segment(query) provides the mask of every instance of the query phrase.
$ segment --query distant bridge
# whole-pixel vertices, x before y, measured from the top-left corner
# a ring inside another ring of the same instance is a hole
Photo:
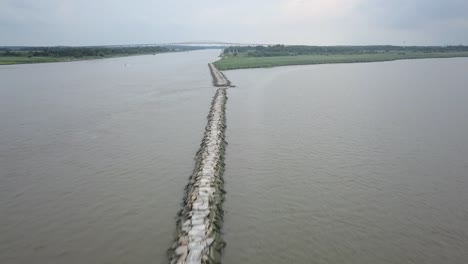
[[[235,46],[233,47],[248,46],[262,46],[275,45],[273,44],[251,43],[228,42],[218,41],[209,41],[202,40],[204,41],[189,41],[181,42],[159,43],[155,43],[139,44],[117,45],[105,45],[108,47],[142,47],[165,46],[199,46],[226,47]]]
[[[207,41],[203,40],[205,41],[192,41],[180,42],[164,43],[160,43],[156,45],[163,46],[187,45],[192,46],[227,46],[263,46],[270,45],[272,44],[252,43],[245,43],[233,42],[213,41]]]

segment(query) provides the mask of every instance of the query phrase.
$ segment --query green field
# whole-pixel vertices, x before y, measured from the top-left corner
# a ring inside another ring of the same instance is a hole
[[[404,53],[400,52],[371,53],[367,54],[334,54],[324,55],[326,54],[308,55],[280,56],[264,57],[253,57],[249,56],[245,53],[240,53],[236,56],[230,54],[228,55],[224,55],[221,60],[214,63],[216,67],[221,70],[225,70],[249,68],[265,68],[278,66],[293,65],[325,64],[338,63],[348,63],[371,62],[387,61],[407,59],[440,58],[464,57],[468,57],[468,51],[459,51],[454,52],[434,52],[430,53],[422,52],[408,52]]]
[[[18,64],[27,63],[36,63],[51,62],[55,62],[64,61],[64,59],[51,57],[35,57],[27,58],[29,57],[5,56],[0,56],[0,65]]]
[[[119,55],[107,56],[88,56],[76,58],[72,57],[29,57],[7,56],[0,56],[0,65],[26,64],[36,63],[59,62],[79,61],[86,60],[102,59],[109,58],[122,57],[140,55],[151,55],[149,54],[130,54],[132,55],[124,54],[117,54]]]
[[[151,55],[149,54],[130,54],[132,55],[124,54],[117,54],[119,55],[107,56],[89,56],[77,58],[71,57],[28,57],[6,56],[0,56],[0,65],[26,64],[36,63],[59,62],[77,61],[88,60],[100,59],[131,56],[142,55]]]
[[[107,58],[131,56],[136,55],[145,55],[169,52],[174,52],[200,49],[204,47],[180,46],[163,47],[161,46],[141,46],[88,46],[78,47],[56,46],[50,47],[4,46],[0,46],[0,65],[31,63],[58,62]]]

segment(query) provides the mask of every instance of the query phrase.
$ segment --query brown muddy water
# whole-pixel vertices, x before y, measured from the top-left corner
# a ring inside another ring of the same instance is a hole
[[[227,147],[225,181],[226,192],[224,238],[227,242],[223,263],[360,263],[468,263],[468,58],[415,60],[375,63],[284,67],[277,68],[228,71],[225,75],[238,87],[228,90],[227,119]]]
[[[227,244],[222,263],[468,263],[468,76],[468,58],[415,60],[378,63],[303,66],[227,71],[226,76],[238,87],[228,89],[226,170],[224,175],[226,195],[223,237]],[[8,66],[0,68],[0,263],[167,263],[166,251],[173,242],[176,217],[204,130],[211,100],[215,92],[206,63],[216,59],[220,51],[199,51],[79,62]]]
[[[166,251],[173,242],[177,216],[184,193],[184,188],[194,167],[194,158],[202,138],[211,101],[215,92],[207,64],[217,58],[218,50],[175,53],[78,62],[6,66],[0,68],[0,263],[167,263]]]

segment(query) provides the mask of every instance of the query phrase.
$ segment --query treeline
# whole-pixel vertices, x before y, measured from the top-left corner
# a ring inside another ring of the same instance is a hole
[[[272,45],[270,46],[257,46],[235,47],[229,47],[224,49],[224,53],[236,56],[240,53],[246,54],[250,57],[261,57],[284,56],[309,55],[344,54],[370,54],[377,53],[396,52],[400,53],[413,52],[431,53],[448,52],[457,52],[468,51],[468,46],[402,46],[381,45],[367,46],[314,46],[294,45],[290,46],[282,45]]]
[[[179,50],[179,49],[157,46],[111,47],[107,47],[101,46],[103,47],[0,47],[0,56],[25,57],[71,57],[75,58],[88,57],[102,57],[124,55],[147,54],[167,52]]]

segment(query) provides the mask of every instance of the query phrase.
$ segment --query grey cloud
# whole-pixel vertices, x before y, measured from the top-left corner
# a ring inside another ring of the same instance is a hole
[[[132,1],[114,0],[0,0],[0,45],[88,45],[113,44],[151,43],[206,39],[241,42],[331,45],[336,44],[401,44],[402,38],[409,43],[426,45],[459,42],[468,43],[468,0],[415,0],[411,1],[395,0],[346,0],[347,5],[351,4],[353,8],[344,10],[343,4],[338,4],[336,10],[324,7],[327,0],[314,0],[313,5],[305,0],[301,2],[304,7],[313,6],[315,10],[311,10],[311,15],[304,9],[300,10],[300,19],[295,19],[294,12],[285,16],[284,6],[294,0],[239,0],[235,1],[201,0],[197,1],[189,0],[166,1],[156,0],[138,0]],[[322,19],[317,17],[324,14],[332,15]]]
[[[468,19],[468,1],[464,0],[414,0],[410,1],[406,0],[366,0],[357,6],[357,11],[364,14],[373,23],[389,27],[394,27],[400,29],[415,29],[423,27],[429,24],[438,23],[445,21],[454,21],[462,19],[464,20]]]

